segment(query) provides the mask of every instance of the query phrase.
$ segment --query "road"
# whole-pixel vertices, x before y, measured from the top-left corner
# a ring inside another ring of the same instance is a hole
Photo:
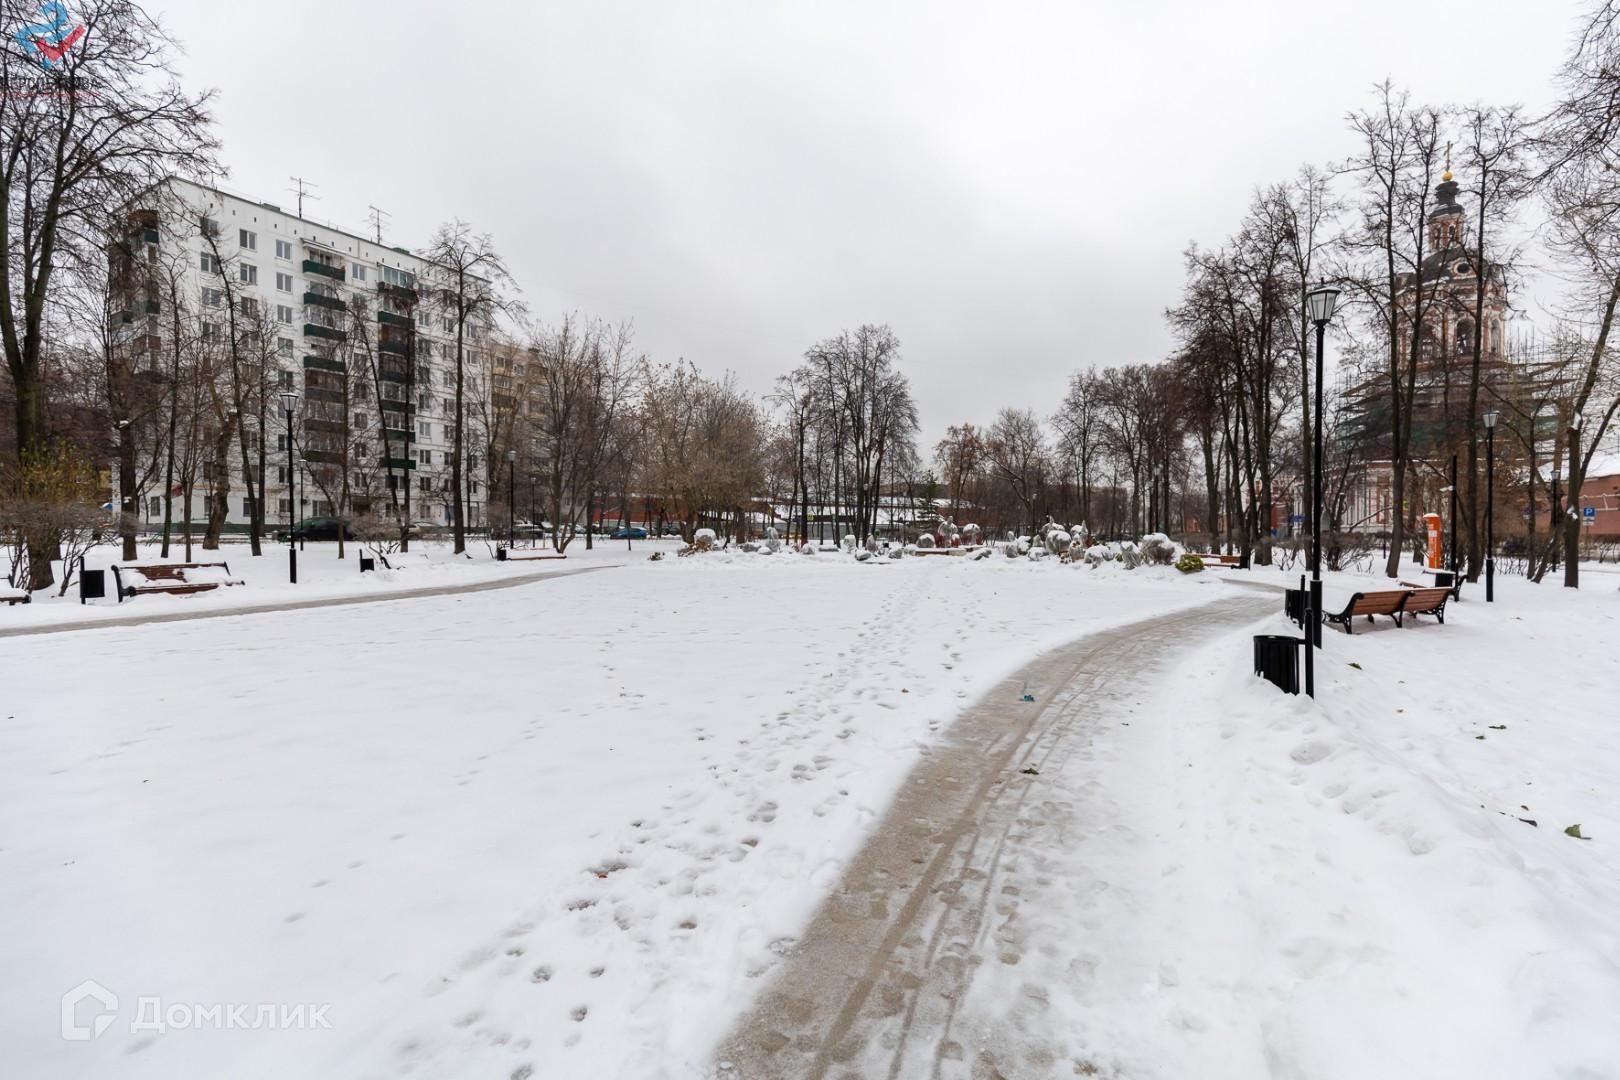
[[[1000,683],[956,721],[943,745],[921,762],[769,987],[716,1055],[717,1075],[728,1080],[782,1078],[1025,1078],[1085,1074],[1087,1063],[1056,1060],[1050,1048],[1019,1036],[1018,1008],[1042,1009],[1046,998],[1037,978],[1012,1007],[1013,1023],[980,1019],[963,1006],[976,973],[987,965],[1018,965],[1031,950],[1053,953],[1061,943],[1035,939],[1024,894],[1049,890],[1040,852],[1084,824],[1073,821],[1073,794],[1058,786],[1065,762],[1093,755],[1097,733],[1121,721],[1151,690],[1155,677],[1187,649],[1261,618],[1278,607],[1276,596],[1229,593],[1213,604],[1104,631],[1047,654]]]

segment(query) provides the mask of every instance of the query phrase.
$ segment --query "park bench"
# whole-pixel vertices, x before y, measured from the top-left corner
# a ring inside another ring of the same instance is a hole
[[[244,585],[243,580],[232,577],[227,562],[213,563],[179,563],[112,566],[118,602],[145,593],[189,594],[213,590],[223,586]]]
[[[387,555],[380,551],[374,551],[374,555],[384,568],[392,571],[396,571],[429,565],[431,561],[425,553],[414,552],[410,553],[396,551]]]
[[[1454,586],[1427,586],[1401,581],[1402,585],[1412,590],[1402,611],[1402,615],[1434,615],[1440,623],[1444,624],[1444,611],[1447,601],[1454,598]]]
[[[1338,613],[1324,612],[1326,622],[1342,625],[1348,635],[1352,632],[1351,626],[1354,616],[1365,615],[1370,623],[1377,614],[1392,617],[1397,626],[1401,625],[1401,616],[1412,593],[1405,590],[1390,590],[1368,593],[1356,592],[1343,611]]]
[[[1202,553],[1193,552],[1192,555],[1205,561],[1206,565],[1213,562],[1216,567],[1223,568],[1235,568],[1240,566],[1242,557],[1236,554]]]
[[[517,549],[509,548],[497,548],[497,561],[538,561],[567,559],[566,554],[552,551],[542,548]]]
[[[25,590],[14,587],[8,584],[0,583],[0,602],[8,605],[25,604],[31,603],[31,594]]]

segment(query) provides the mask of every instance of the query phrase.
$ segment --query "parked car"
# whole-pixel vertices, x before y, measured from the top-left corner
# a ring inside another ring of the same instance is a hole
[[[355,535],[350,522],[346,519],[341,520],[335,517],[323,516],[304,519],[299,525],[296,534],[297,538],[309,541],[336,541],[341,527],[345,540],[355,540]]]
[[[634,540],[643,540],[648,539],[648,532],[642,527],[622,527],[617,529],[611,534],[611,538],[617,540],[623,539]]]

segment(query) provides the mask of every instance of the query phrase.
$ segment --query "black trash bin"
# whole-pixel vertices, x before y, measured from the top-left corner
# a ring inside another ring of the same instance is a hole
[[[1303,588],[1296,589],[1290,588],[1285,590],[1285,616],[1303,628],[1305,618],[1304,614],[1308,592]]]
[[[497,561],[507,561],[508,557],[508,549],[505,547],[497,547],[495,551],[495,556]]]
[[[1298,668],[1298,649],[1302,643],[1302,638],[1286,635],[1255,635],[1253,639],[1254,672],[1287,693],[1298,694],[1300,690]]]
[[[93,570],[86,570],[81,567],[79,574],[79,590],[81,605],[88,599],[97,598],[104,598],[106,594],[105,583],[106,571],[101,569]]]
[[[370,572],[375,571],[375,558],[361,555],[359,558],[359,569],[361,573]]]

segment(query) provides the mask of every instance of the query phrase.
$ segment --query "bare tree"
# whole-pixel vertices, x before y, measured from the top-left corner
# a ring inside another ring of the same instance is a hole
[[[48,389],[41,361],[46,332],[45,313],[59,272],[103,260],[107,209],[123,205],[166,174],[212,170],[215,145],[206,111],[211,94],[189,95],[180,86],[170,65],[172,42],[140,6],[127,0],[86,0],[73,6],[84,31],[56,61],[46,65],[37,49],[25,51],[9,36],[0,52],[0,183],[4,186],[5,212],[0,214],[0,338],[16,396],[16,453],[43,448],[48,437],[44,409]],[[31,537],[30,588],[44,588],[52,582],[48,536]],[[23,27],[33,22],[39,7],[24,0],[0,0],[5,26]]]
[[[429,281],[420,283],[428,288],[436,309],[447,320],[454,337],[454,372],[455,386],[451,483],[454,551],[465,552],[465,501],[463,493],[467,483],[466,382],[468,343],[480,341],[492,332],[498,316],[516,314],[521,308],[507,293],[516,286],[489,235],[474,232],[466,222],[455,220],[440,226],[422,257],[430,264]]]

